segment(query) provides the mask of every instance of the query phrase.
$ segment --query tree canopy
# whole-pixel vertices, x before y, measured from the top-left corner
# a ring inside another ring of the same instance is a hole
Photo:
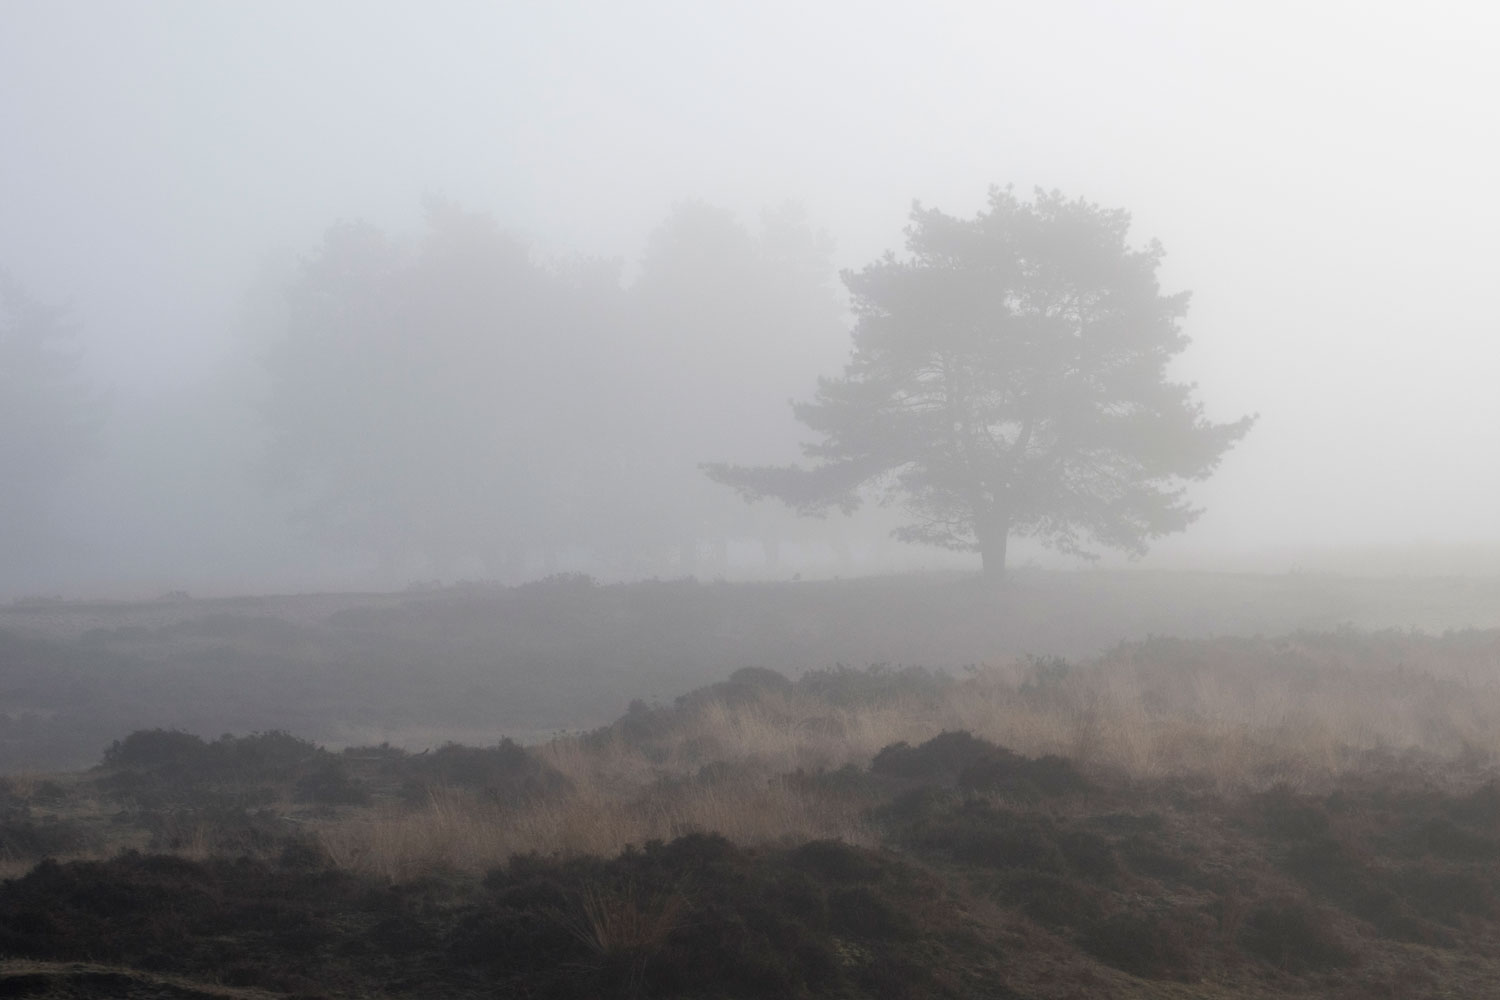
[[[1186,500],[1185,483],[1206,477],[1253,423],[1253,416],[1223,424],[1206,420],[1190,385],[1170,381],[1166,365],[1189,344],[1180,327],[1189,294],[1163,295],[1156,276],[1164,252],[1158,243],[1131,248],[1129,214],[1038,190],[1030,202],[994,187],[985,210],[966,220],[915,205],[906,231],[908,256],[889,255],[844,278],[854,304],[853,354],[841,377],[821,379],[813,400],[793,405],[796,417],[819,437],[803,447],[810,464],[798,466],[709,465],[707,473],[749,499],[777,497],[805,513],[855,507],[870,488],[881,502],[902,504],[911,519],[896,534],[904,540],[981,553],[986,577],[1001,576],[1010,536],[1031,536],[1062,552],[1092,557],[1095,545],[1141,554],[1151,539],[1184,529],[1201,513]]]

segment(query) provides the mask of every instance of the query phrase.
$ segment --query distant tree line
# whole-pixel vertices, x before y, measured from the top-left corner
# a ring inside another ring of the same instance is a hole
[[[751,508],[703,476],[698,465],[730,453],[780,461],[796,456],[797,431],[782,401],[810,388],[809,349],[838,342],[843,319],[829,240],[792,208],[766,213],[754,231],[723,210],[692,202],[677,207],[651,237],[633,281],[625,282],[617,261],[545,258],[486,216],[444,204],[429,204],[422,234],[410,242],[359,222],[336,225],[290,277],[265,350],[269,376],[262,410],[272,432],[266,467],[274,486],[294,498],[297,523],[322,543],[370,552],[391,567],[423,565],[442,575],[464,566],[502,579],[550,569],[562,553],[582,550],[592,563],[626,575],[693,571],[722,559],[727,539],[761,539],[772,552],[778,538],[798,532],[794,518],[768,505]]]
[[[299,529],[322,549],[375,560],[387,579],[473,575],[512,580],[578,565],[625,577],[723,571],[731,541],[757,541],[773,563],[783,541],[841,541],[838,516],[870,503],[901,513],[896,539],[980,554],[987,578],[1001,579],[1012,537],[1029,537],[1062,552],[1092,558],[1101,547],[1135,553],[1196,519],[1185,485],[1208,476],[1254,421],[1209,422],[1189,386],[1169,380],[1166,367],[1189,343],[1180,328],[1188,297],[1159,289],[1160,245],[1131,246],[1128,214],[1039,190],[1029,201],[999,187],[971,220],[915,206],[903,256],[890,253],[836,281],[832,242],[793,207],[766,212],[754,228],[705,203],[679,204],[652,234],[634,271],[607,259],[548,257],[485,215],[434,201],[418,234],[394,234],[361,222],[334,224],[317,246],[260,294],[250,337],[262,360],[260,474]],[[43,556],[52,499],[98,438],[101,396],[79,378],[66,317],[0,277],[0,571]],[[843,355],[842,375],[815,378]]]

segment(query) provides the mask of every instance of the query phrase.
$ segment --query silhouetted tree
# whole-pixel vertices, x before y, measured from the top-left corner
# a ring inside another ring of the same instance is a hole
[[[790,397],[812,385],[817,368],[803,359],[842,339],[828,241],[791,209],[770,213],[754,234],[725,212],[695,203],[678,208],[651,238],[636,282],[624,289],[617,264],[588,259],[544,262],[485,216],[431,205],[423,238],[407,246],[366,224],[337,225],[290,279],[268,348],[271,466],[312,534],[329,543],[375,553],[391,567],[419,565],[441,572],[470,557],[511,575],[527,558],[577,548],[614,567],[642,573],[668,568],[666,553],[757,532],[760,517],[697,473],[699,462],[729,450],[765,461],[796,456],[795,422],[769,427],[760,402],[767,390]]]
[[[630,434],[631,475],[621,482],[622,495],[637,497],[634,537],[660,546],[678,543],[687,555],[685,570],[699,541],[722,543],[725,538],[775,536],[785,511],[748,508],[701,477],[699,464],[727,451],[758,461],[788,460],[797,454],[798,431],[794,419],[767,418],[763,402],[769,393],[789,400],[813,387],[821,358],[836,357],[841,345],[841,303],[832,262],[832,241],[810,224],[798,207],[788,205],[763,213],[758,230],[747,227],[727,210],[699,202],[678,204],[651,236],[630,294],[634,331],[631,344],[645,362],[635,394],[622,402],[622,412],[632,416],[618,426]]]
[[[1219,425],[1205,420],[1189,386],[1168,380],[1165,366],[1189,344],[1179,328],[1189,295],[1162,295],[1155,275],[1164,251],[1156,242],[1135,250],[1127,242],[1129,214],[1038,190],[1030,203],[996,187],[986,209],[968,221],[915,205],[907,232],[908,257],[890,255],[844,278],[854,302],[853,356],[841,377],[821,380],[813,401],[794,405],[795,416],[821,437],[803,449],[813,466],[712,466],[708,475],[750,498],[776,496],[806,513],[859,504],[859,487],[875,483],[883,500],[902,502],[912,519],[896,533],[904,540],[981,553],[986,577],[1002,577],[1010,535],[1035,537],[1057,550],[1089,557],[1092,543],[1140,554],[1150,539],[1186,528],[1199,514],[1185,499],[1183,483],[1210,475],[1225,451],[1249,430],[1253,417]]]
[[[271,463],[276,479],[299,499],[299,519],[323,541],[372,551],[393,567],[414,557],[442,570],[469,556],[497,566],[511,553],[557,544],[578,526],[566,524],[569,503],[556,477],[573,456],[558,442],[581,405],[575,394],[579,331],[567,322],[577,290],[534,260],[528,248],[483,216],[436,203],[429,207],[425,237],[407,248],[370,225],[343,224],[330,229],[319,252],[306,261],[288,288],[282,331],[268,349],[270,378],[265,410],[272,429]]]
[[[79,375],[79,358],[70,343],[73,333],[63,311],[32,298],[6,273],[0,270],[0,558],[16,559],[36,552],[50,541],[54,526],[49,523],[50,502],[65,479],[82,463],[97,440],[103,404],[102,396]]]

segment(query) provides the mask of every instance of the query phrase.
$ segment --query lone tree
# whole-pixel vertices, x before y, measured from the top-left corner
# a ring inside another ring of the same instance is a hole
[[[705,466],[708,475],[750,499],[775,496],[808,515],[856,508],[867,486],[885,503],[900,502],[913,520],[894,533],[903,540],[980,553],[986,579],[1001,579],[1010,535],[1034,537],[1059,551],[1095,559],[1092,544],[1143,554],[1150,539],[1186,528],[1201,512],[1186,501],[1184,483],[1206,478],[1255,418],[1219,424],[1206,421],[1189,385],[1169,381],[1165,367],[1189,342],[1179,329],[1189,294],[1162,295],[1155,275],[1164,252],[1157,242],[1135,250],[1127,242],[1129,214],[1038,190],[1028,203],[1007,189],[991,188],[988,209],[968,221],[915,205],[906,233],[909,257],[888,255],[859,272],[843,274],[855,311],[852,357],[841,377],[821,379],[813,401],[793,405],[797,418],[822,437],[802,449],[813,465],[772,467]]]

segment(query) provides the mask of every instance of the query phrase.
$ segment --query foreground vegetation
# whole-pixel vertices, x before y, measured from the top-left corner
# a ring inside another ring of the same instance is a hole
[[[1045,657],[950,673],[911,668],[821,669],[795,678],[753,667],[664,704],[635,703],[610,725],[534,744],[438,745],[420,754],[380,744],[333,751],[279,731],[210,740],[172,729],[140,730],[114,742],[85,773],[10,775],[0,800],[0,846],[12,879],[0,886],[0,949],[6,995],[307,995],[1184,997],[1496,995],[1500,971],[1500,632],[1439,637],[1347,631],[1270,640],[1146,640],[1082,665]]]

